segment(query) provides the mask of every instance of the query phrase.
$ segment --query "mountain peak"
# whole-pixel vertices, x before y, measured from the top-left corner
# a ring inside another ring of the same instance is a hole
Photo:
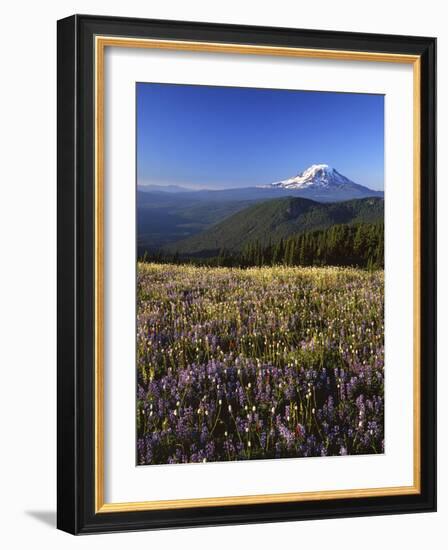
[[[315,172],[318,171],[323,171],[327,172],[335,170],[327,164],[312,164],[306,171],[306,172],[311,171]]]
[[[297,175],[291,178],[270,184],[273,187],[287,189],[308,189],[312,188],[327,189],[344,188],[342,187],[357,185],[356,183],[341,174],[335,169],[326,164],[313,164],[305,170]]]

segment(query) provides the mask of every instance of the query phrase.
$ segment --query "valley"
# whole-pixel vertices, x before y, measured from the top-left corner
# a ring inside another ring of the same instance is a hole
[[[222,189],[218,190],[192,190],[175,186],[150,186],[137,188],[137,211],[138,255],[151,254],[161,249],[168,253],[191,254],[198,255],[203,249],[205,257],[222,248],[241,249],[249,240],[264,239],[273,230],[272,239],[284,238],[294,233],[326,228],[337,223],[362,223],[375,221],[383,216],[383,192],[369,189],[353,182],[326,165],[314,165],[294,178],[266,186]]]

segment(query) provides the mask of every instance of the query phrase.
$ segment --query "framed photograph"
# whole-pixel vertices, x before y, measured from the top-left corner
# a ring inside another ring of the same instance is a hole
[[[436,507],[436,422],[435,63],[435,38],[396,36],[75,15],[58,22],[58,527],[72,534],[435,511]]]

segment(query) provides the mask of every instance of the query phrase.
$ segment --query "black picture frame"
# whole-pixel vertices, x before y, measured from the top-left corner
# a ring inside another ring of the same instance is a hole
[[[436,133],[436,38],[247,26],[78,15],[58,21],[58,107],[58,247],[58,356],[57,413],[58,457],[57,527],[72,534],[251,523],[424,512],[436,511]],[[421,405],[420,425],[421,489],[419,494],[205,507],[95,513],[95,456],[94,297],[95,225],[94,63],[93,46],[97,35],[269,46],[385,53],[419,56],[421,61],[420,190],[421,246],[421,313],[420,317]]]

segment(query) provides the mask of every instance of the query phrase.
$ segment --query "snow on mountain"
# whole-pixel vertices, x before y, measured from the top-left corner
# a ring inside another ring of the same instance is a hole
[[[334,169],[326,164],[314,164],[296,176],[288,179],[273,183],[268,186],[274,188],[305,190],[306,189],[316,189],[329,190],[346,187],[359,186],[357,184]]]

